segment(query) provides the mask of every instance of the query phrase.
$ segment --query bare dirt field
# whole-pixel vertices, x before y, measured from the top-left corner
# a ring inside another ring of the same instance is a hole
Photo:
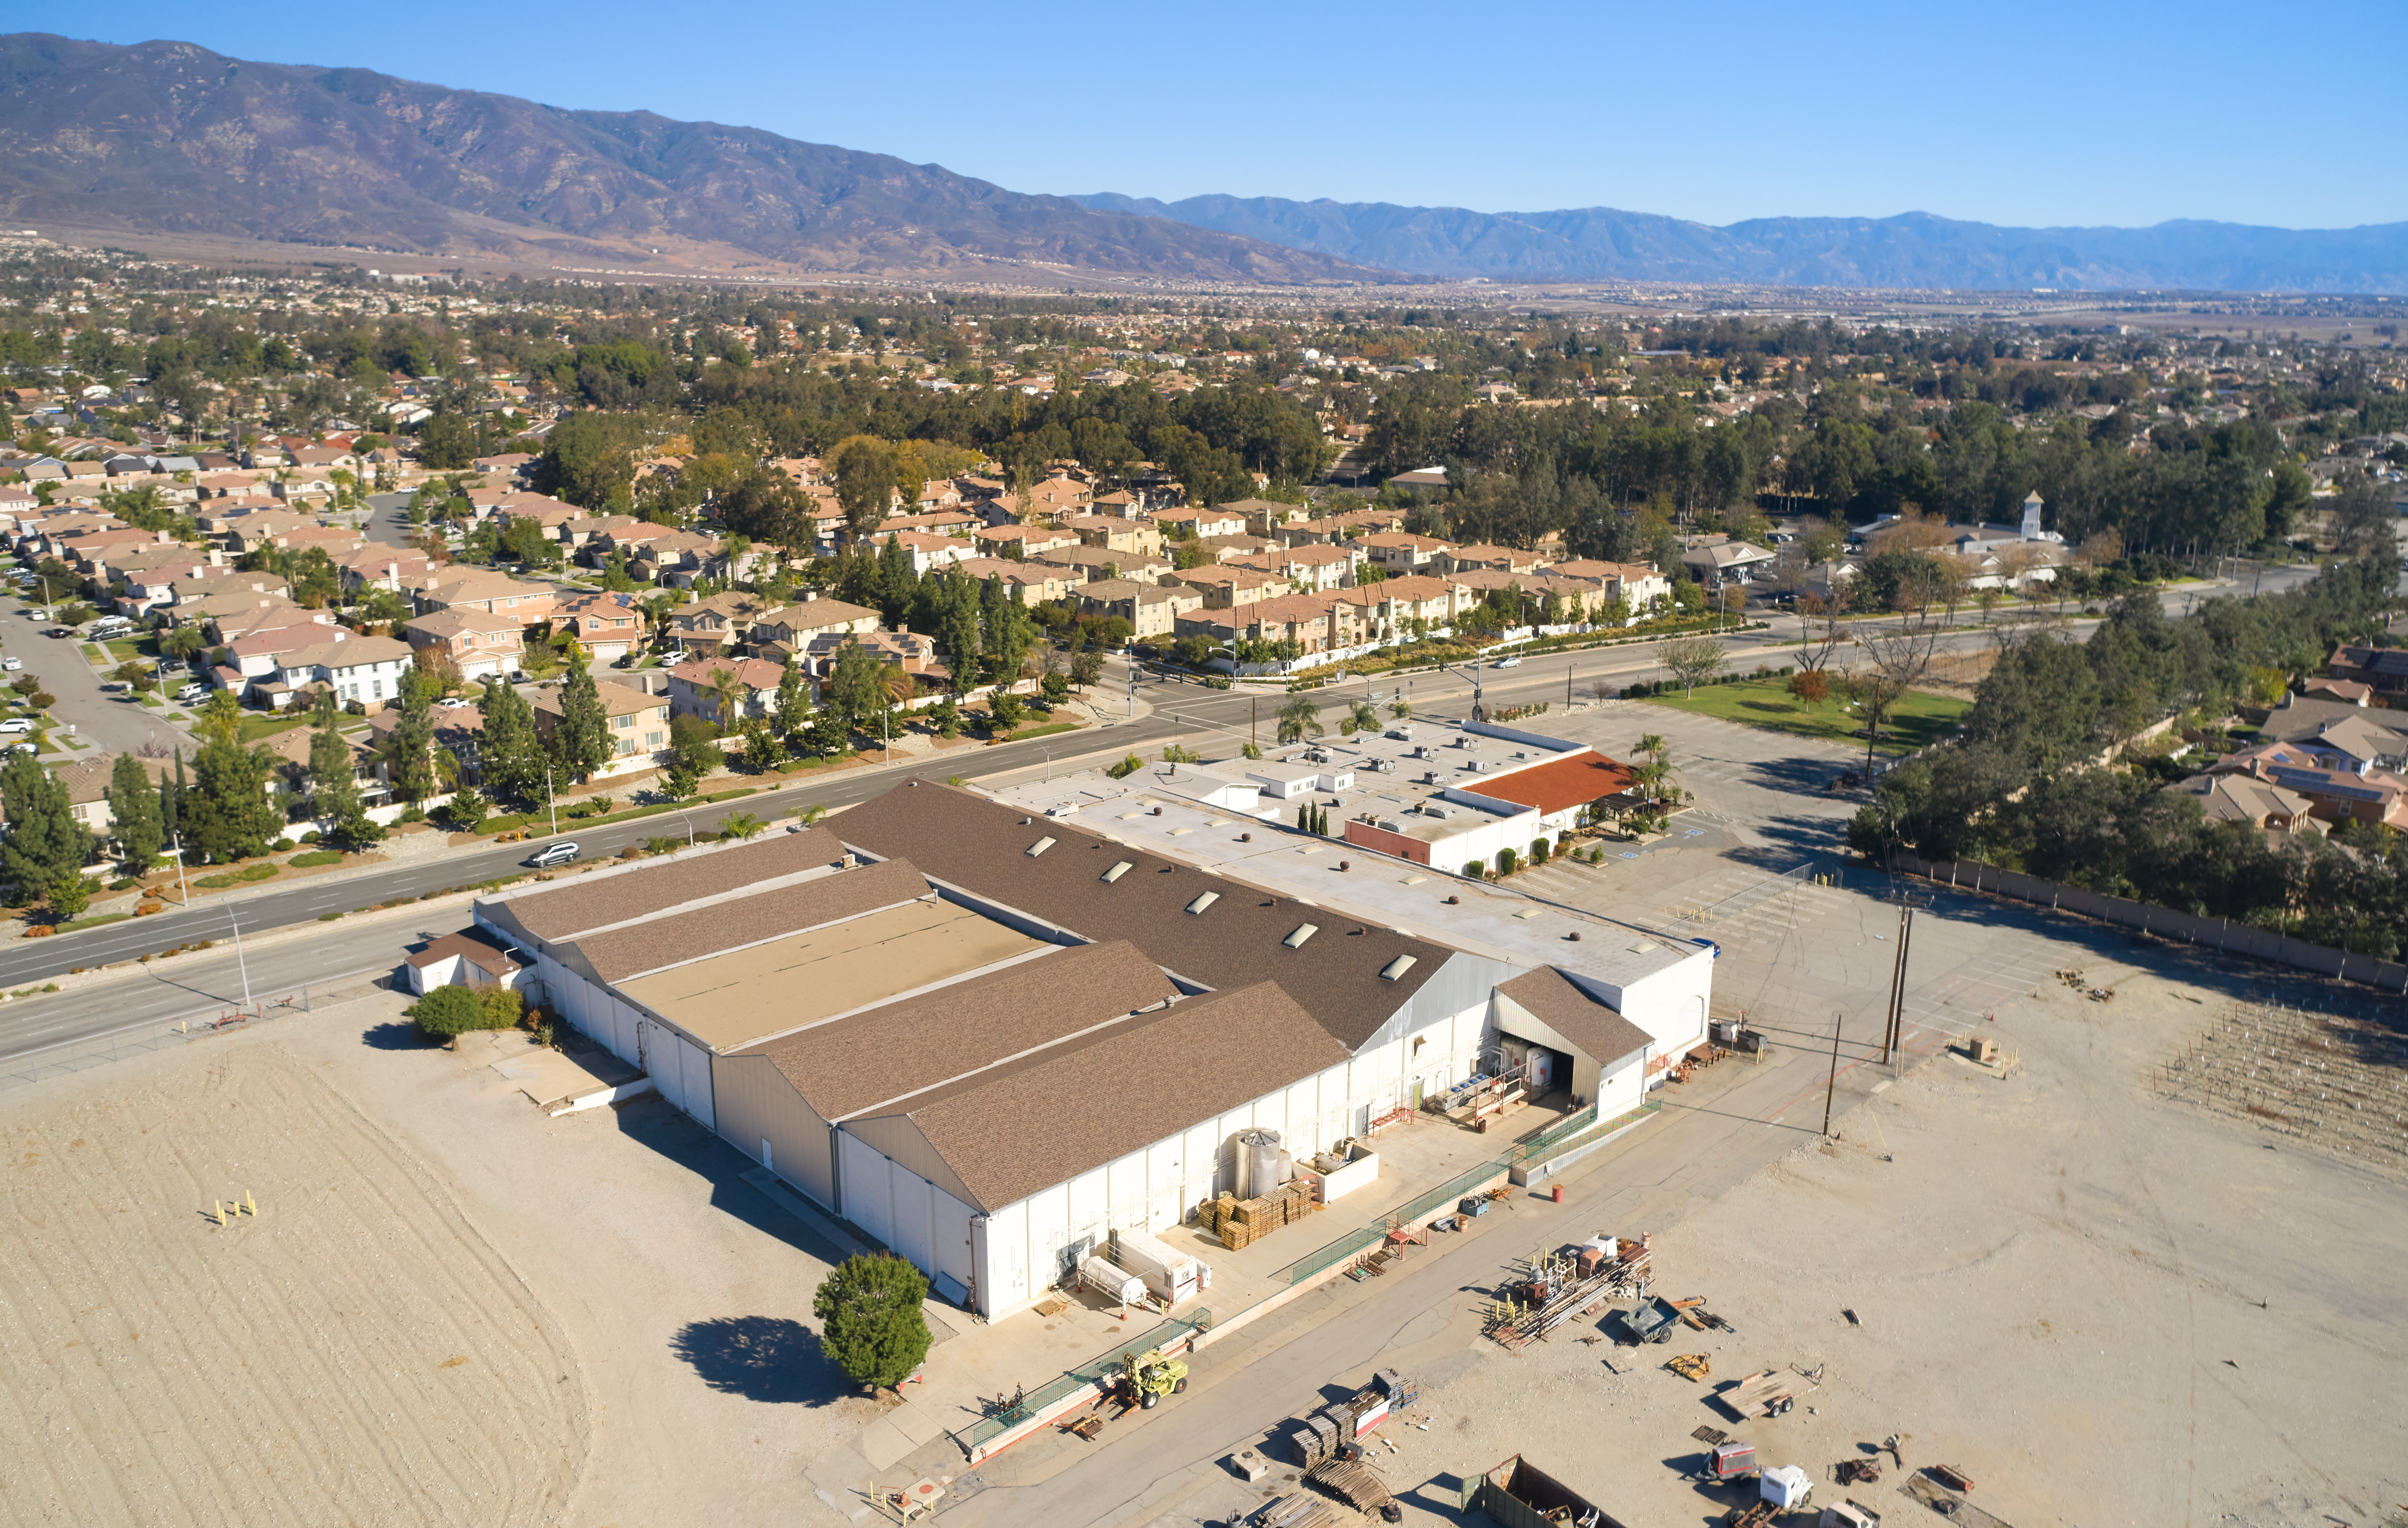
[[[418,1160],[280,1045],[257,1043],[165,1052],[13,1095],[0,1136],[0,1182],[10,1229],[0,1240],[0,1512],[7,1522],[105,1524],[546,1523],[561,1521],[586,1453],[586,1383],[556,1321]],[[219,1228],[211,1203],[248,1199],[259,1208]]]
[[[1832,1467],[1900,1433],[1909,1471],[1945,1462],[1975,1479],[1973,1503],[2019,1528],[2049,1524],[2360,1525],[2408,1521],[2408,1419],[2397,1404],[2408,1338],[2397,1272],[2408,1256],[2408,1195],[2350,1153],[2308,1149],[2276,1124],[2192,1107],[2159,1090],[2159,1060],[2228,1017],[2207,990],[2127,969],[2109,1005],[2044,983],[1986,1027],[2021,1060],[2004,1080],[1951,1053],[1850,1115],[1835,1141],[1811,1141],[1659,1238],[1660,1293],[1704,1296],[1736,1333],[1680,1331],[1665,1347],[1615,1347],[1616,1319],[1512,1355],[1473,1338],[1438,1367],[1430,1430],[1390,1429],[1401,1450],[1380,1459],[1392,1483],[1439,1481],[1417,1493],[1429,1517],[1454,1521],[1443,1484],[1520,1450],[1630,1523],[1703,1523],[1742,1496],[1684,1480],[1705,1449],[1691,1430],[1708,1425],[1756,1443],[1765,1463],[1802,1464],[1822,1501],[1848,1495],[1910,1524],[1927,1519],[1885,1455],[1879,1484],[1838,1487]],[[1745,1374],[1790,1366],[1821,1375],[1822,1388],[1785,1417],[1742,1422],[1711,1397]],[[1680,1352],[1706,1354],[1713,1377],[1697,1385],[1660,1366]]]

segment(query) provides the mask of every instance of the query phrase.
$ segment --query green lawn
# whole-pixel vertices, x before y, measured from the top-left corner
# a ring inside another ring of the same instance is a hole
[[[1699,687],[1691,698],[1671,695],[1650,697],[1651,702],[1687,712],[1859,747],[1865,740],[1853,734],[1862,721],[1837,698],[1812,708],[1787,694],[1784,680],[1763,680]],[[1949,735],[1971,706],[1970,701],[1910,692],[1885,721],[1879,751],[1901,755]]]
[[[296,714],[245,714],[241,720],[239,741],[247,745],[308,724],[309,715],[304,712]]]

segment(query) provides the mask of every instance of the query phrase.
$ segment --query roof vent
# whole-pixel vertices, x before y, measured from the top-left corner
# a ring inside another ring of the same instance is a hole
[[[1057,842],[1054,837],[1048,836],[1039,839],[1026,852],[1027,857],[1032,858],[1039,857]]]
[[[1301,923],[1283,942],[1284,946],[1292,949],[1299,947],[1311,939],[1318,930],[1318,926],[1311,923]]]
[[[1205,891],[1186,904],[1185,911],[1191,915],[1199,915],[1204,912],[1219,899],[1220,893],[1212,891]]]
[[[1393,982],[1398,980],[1415,965],[1417,958],[1411,955],[1400,955],[1386,964],[1379,973],[1381,979]]]
[[[1133,862],[1123,860],[1117,862],[1099,878],[1107,884],[1115,882],[1133,868]]]

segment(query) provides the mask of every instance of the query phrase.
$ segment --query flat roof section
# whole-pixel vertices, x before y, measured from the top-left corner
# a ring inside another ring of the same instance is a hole
[[[672,966],[921,900],[934,900],[936,893],[907,861],[896,860],[808,876],[755,893],[717,898],[696,906],[580,937],[573,945],[596,979],[613,983]]]
[[[911,1098],[1172,1000],[1179,988],[1130,943],[1116,943],[1057,948],[975,982],[959,984],[820,1023],[749,1046],[742,1054],[767,1057],[824,1120],[837,1121],[865,1110],[907,1106]]]
[[[1307,898],[1327,910],[1323,925],[1358,919],[1374,928],[1524,966],[1555,965],[1622,987],[1706,952],[1698,941],[1530,898],[1509,887],[1472,881],[1278,825],[1218,813],[1165,796],[1143,773],[1120,781],[1090,771],[996,789],[996,803],[1008,812],[1020,803],[1081,800],[1075,817],[1045,820],[1044,832],[1066,834],[1071,822],[1085,822],[1123,845],[1121,857],[1145,863],[1149,853],[1173,858],[1239,883],[1278,893],[1289,905]],[[1293,988],[1318,1007],[1318,995],[1300,984]],[[912,853],[928,867],[927,854],[915,843]],[[1136,806],[1140,796],[1162,811]]]
[[[726,1053],[852,1010],[868,1007],[1049,946],[952,902],[917,901],[620,982],[621,989],[718,1052]]]

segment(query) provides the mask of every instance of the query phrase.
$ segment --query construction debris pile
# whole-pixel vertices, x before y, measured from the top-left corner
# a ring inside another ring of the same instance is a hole
[[[1240,1200],[1229,1192],[1200,1203],[1197,1210],[1199,1227],[1217,1236],[1226,1248],[1240,1251],[1258,1238],[1323,1209],[1308,1183],[1300,1180],[1283,1184],[1254,1199]]]
[[[1333,1460],[1351,1460],[1361,1453],[1360,1439],[1376,1430],[1396,1411],[1419,1398],[1419,1387],[1393,1369],[1376,1371],[1371,1383],[1345,1400],[1326,1405],[1300,1420],[1294,1442],[1297,1462],[1310,1472]]]
[[[1566,1322],[1598,1310],[1609,1300],[1623,1298],[1647,1299],[1652,1265],[1652,1232],[1631,1239],[1600,1232],[1586,1242],[1554,1253],[1534,1253],[1521,1276],[1510,1282],[1502,1299],[1492,1305],[1485,1329],[1487,1335],[1507,1348],[1519,1348]]]

